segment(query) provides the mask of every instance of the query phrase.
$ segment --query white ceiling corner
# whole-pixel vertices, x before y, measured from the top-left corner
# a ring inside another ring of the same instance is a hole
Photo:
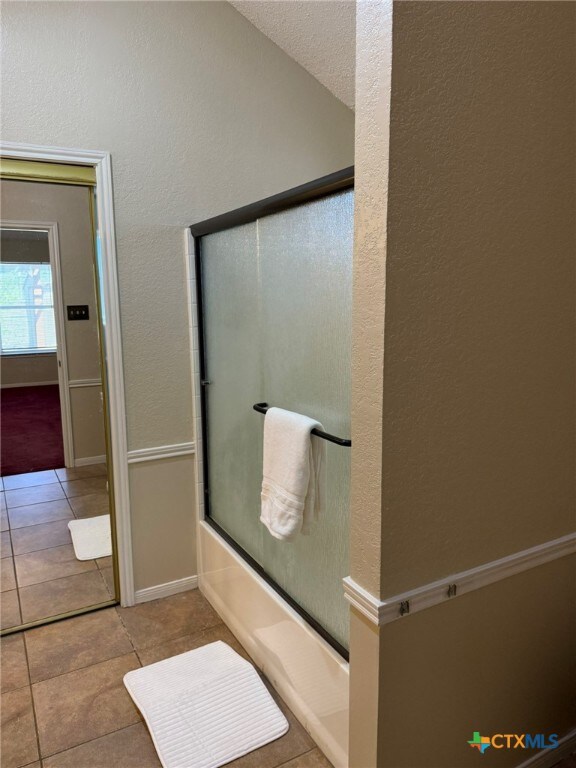
[[[232,5],[257,28],[304,68],[346,105],[354,110],[355,60],[355,0],[228,0]]]

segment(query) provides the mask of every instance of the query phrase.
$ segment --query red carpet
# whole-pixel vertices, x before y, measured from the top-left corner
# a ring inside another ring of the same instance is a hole
[[[61,415],[58,385],[20,387],[0,390],[0,476],[64,467],[64,460]]]

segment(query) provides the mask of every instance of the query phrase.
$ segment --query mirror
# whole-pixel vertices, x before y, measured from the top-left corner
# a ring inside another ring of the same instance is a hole
[[[40,623],[50,618],[76,613],[115,600],[106,455],[106,433],[102,389],[101,356],[89,188],[67,186],[67,195],[74,197],[72,209],[64,210],[62,224],[29,226],[3,221],[0,231],[0,477],[2,568],[2,631]],[[55,196],[55,207],[64,208],[62,186],[3,180],[2,193],[14,206],[31,187],[42,187],[41,194]],[[67,218],[74,212],[90,224],[86,226],[67,227]],[[59,226],[71,236],[58,243]],[[87,308],[76,317],[69,306]]]

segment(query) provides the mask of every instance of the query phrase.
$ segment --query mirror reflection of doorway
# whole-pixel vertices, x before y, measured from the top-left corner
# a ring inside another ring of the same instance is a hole
[[[91,185],[3,178],[0,249],[0,499],[2,507],[2,633],[92,609],[116,600],[110,517],[105,407],[98,313],[98,291],[94,261],[94,235]]]
[[[54,284],[47,231],[14,229],[4,227],[0,231],[0,352],[2,356],[1,381],[2,386],[1,413],[0,476],[10,476],[65,467],[63,432],[58,373],[57,340],[54,301]]]

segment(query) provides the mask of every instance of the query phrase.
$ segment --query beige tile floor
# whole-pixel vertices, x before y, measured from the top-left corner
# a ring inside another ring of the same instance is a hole
[[[109,608],[1,638],[1,768],[159,768],[160,764],[143,720],[123,687],[122,676],[128,671],[221,639],[247,657],[246,653],[198,591],[192,591],[126,609]],[[67,520],[107,513],[107,498],[103,465],[1,478],[1,594],[2,628],[110,599],[113,588],[110,558],[82,563],[73,558]],[[238,768],[331,768],[329,763],[277,694],[273,694],[291,724],[286,736],[230,764]],[[554,768],[576,768],[576,756],[559,762]]]
[[[77,468],[52,470],[0,478],[0,502],[2,514],[0,587],[2,591],[1,612],[1,629],[7,628],[108,601],[114,594],[111,557],[88,561],[80,561],[75,558],[68,526],[70,519],[106,514],[108,510],[105,464]]]
[[[246,657],[245,652],[197,589],[127,609],[109,608],[1,638],[1,746],[2,768],[159,768],[160,764],[146,727],[122,684],[123,675],[128,671],[217,640],[224,640]],[[237,768],[330,768],[330,764],[279,697],[273,693],[291,725],[285,736],[229,764]]]

